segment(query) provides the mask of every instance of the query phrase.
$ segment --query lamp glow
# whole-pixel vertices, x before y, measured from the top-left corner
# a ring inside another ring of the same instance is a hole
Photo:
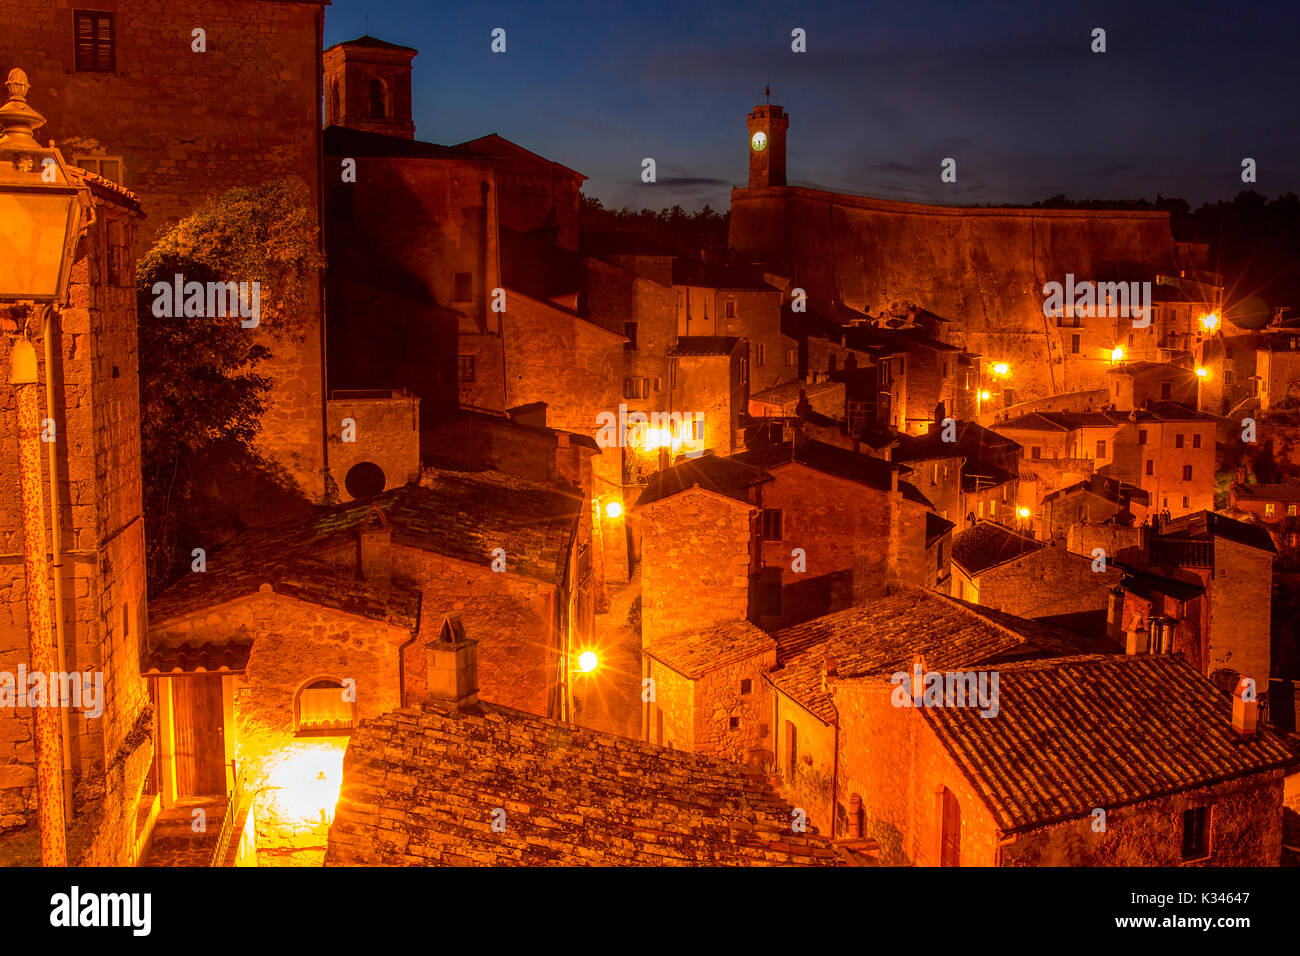
[[[1030,516],[1030,509],[1023,507],[1017,509],[1018,515],[1022,518],[1026,518]]]
[[[1203,367],[1197,367],[1196,372],[1197,376],[1204,379],[1208,377],[1209,373],[1207,368]]]
[[[1007,363],[995,363],[992,368],[996,375],[1006,377],[1009,373],[1009,367]]]
[[[990,393],[987,391],[981,391],[979,396],[982,401],[986,401],[990,399]]]
[[[605,507],[605,513],[608,518],[617,518],[621,516],[623,512],[622,505],[616,501],[610,501]]]
[[[1202,317],[1201,322],[1203,326],[1207,331],[1211,331],[1215,329],[1219,322],[1219,316],[1215,313],[1210,313]]]
[[[1123,347],[1115,347],[1111,353],[1111,362],[1117,362],[1122,361],[1125,353]]]
[[[589,650],[583,652],[578,659],[578,669],[582,672],[589,673],[595,670],[599,663],[598,656],[594,651]]]

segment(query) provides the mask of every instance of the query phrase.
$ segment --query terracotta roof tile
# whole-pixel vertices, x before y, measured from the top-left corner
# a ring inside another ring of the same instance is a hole
[[[1044,543],[1028,537],[994,522],[981,521],[962,532],[954,541],[951,559],[968,574],[975,575],[994,567],[1038,551],[1045,547]]]
[[[645,644],[644,652],[689,678],[694,679],[725,665],[747,657],[775,650],[776,642],[771,635],[747,621],[729,622],[699,631],[689,631],[656,639]]]
[[[604,865],[835,865],[840,861],[829,841],[813,833],[790,832],[791,808],[757,771],[704,756],[622,738],[491,705],[465,712],[439,703],[363,721],[352,738],[345,757],[342,790],[326,853],[326,865],[526,865],[581,866]],[[493,811],[504,810],[505,831],[493,832]]]

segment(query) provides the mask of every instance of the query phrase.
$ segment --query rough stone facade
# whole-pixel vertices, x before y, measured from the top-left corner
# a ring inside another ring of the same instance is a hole
[[[75,788],[75,814],[69,846],[70,861],[132,865],[137,851],[136,813],[152,751],[146,689],[140,677],[140,656],[145,638],[145,562],[141,491],[138,366],[132,240],[139,209],[130,195],[92,182],[97,220],[80,244],[72,270],[68,304],[54,320],[55,396],[45,395],[44,343],[37,326],[34,342],[38,356],[42,416],[52,418],[61,526],[65,669],[103,675],[103,715],[95,719],[73,710],[69,717],[71,763]],[[12,337],[0,337],[0,462],[0,609],[0,668],[12,673],[29,659],[20,499],[15,388],[8,383]],[[31,709],[0,710],[0,831],[19,831],[36,822],[36,801]],[[46,522],[50,519],[48,456],[41,446],[42,490]],[[20,831],[11,854],[0,838],[0,855],[23,861]]]
[[[754,564],[755,506],[696,488],[646,505],[642,511],[643,522],[642,543],[644,559],[641,568],[643,640],[648,643],[658,636],[748,618],[750,595],[750,577]]]
[[[1062,540],[981,572],[966,581],[973,592],[965,595],[966,600],[1029,619],[1058,618],[1064,620],[1082,620],[1104,614],[1107,607],[1109,591],[1119,583],[1121,572],[1108,563],[1104,571],[1094,571],[1092,556],[1070,553]],[[954,570],[954,596],[959,596],[956,589],[959,572]]]
[[[385,393],[334,392],[327,406],[328,449],[331,467],[342,501],[352,500],[358,496],[352,493],[350,485],[360,487],[352,469],[364,463],[373,464],[381,470],[384,481],[380,491],[388,490],[418,479],[421,471],[420,454],[419,399],[410,394],[398,391]],[[351,419],[351,428],[344,423]],[[345,434],[354,440],[345,441]]]

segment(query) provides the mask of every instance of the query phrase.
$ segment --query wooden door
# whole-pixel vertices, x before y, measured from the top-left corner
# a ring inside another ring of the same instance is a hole
[[[225,794],[225,758],[222,681],[221,675],[172,677],[174,707],[176,768],[178,797]]]

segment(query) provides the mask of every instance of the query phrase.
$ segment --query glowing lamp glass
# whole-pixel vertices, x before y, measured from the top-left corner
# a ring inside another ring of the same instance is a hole
[[[1020,507],[1022,508],[1018,508],[1018,515],[1022,518],[1026,518],[1030,516],[1030,512],[1028,508]]]
[[[616,501],[610,501],[605,507],[605,513],[608,518],[618,518],[623,512],[622,505]]]
[[[1006,376],[1009,372],[1009,367],[1007,363],[997,363],[993,365],[993,372],[1000,376]]]
[[[1111,353],[1111,360],[1114,362],[1118,362],[1122,360],[1124,356],[1124,349],[1121,347],[1115,347]]]
[[[990,393],[987,391],[981,391],[979,396],[982,401],[986,401],[990,399]]]
[[[595,670],[599,663],[597,654],[593,651],[588,650],[583,652],[578,659],[578,669],[582,672],[589,673]]]
[[[1202,317],[1201,323],[1206,330],[1212,330],[1217,327],[1220,318],[1213,312]]]
[[[1197,367],[1196,372],[1197,376],[1203,378],[1208,378],[1208,370],[1204,367]]]

